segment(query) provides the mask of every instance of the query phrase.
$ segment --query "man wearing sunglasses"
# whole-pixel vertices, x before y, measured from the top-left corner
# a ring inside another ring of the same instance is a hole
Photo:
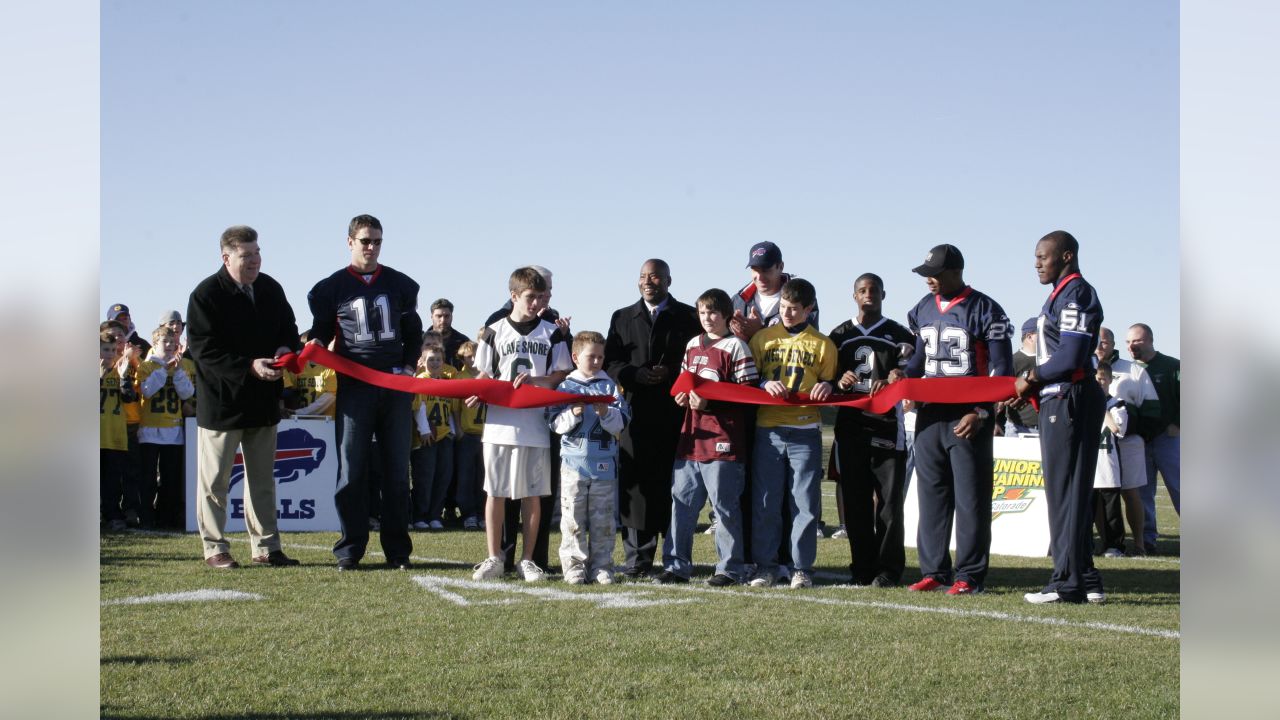
[[[408,569],[412,545],[407,529],[409,521],[408,464],[412,431],[411,394],[375,387],[345,375],[338,375],[335,428],[338,445],[338,475],[335,498],[342,533],[333,550],[339,571],[355,570],[364,556],[369,537],[369,491],[367,485],[375,448],[380,457],[383,477],[380,541],[389,568]],[[406,275],[378,262],[384,233],[378,218],[361,214],[350,221],[347,240],[351,264],[317,283],[307,297],[314,318],[309,341],[325,346],[337,336],[334,353],[377,371],[413,376],[422,341],[423,325],[417,310],[418,284]]]

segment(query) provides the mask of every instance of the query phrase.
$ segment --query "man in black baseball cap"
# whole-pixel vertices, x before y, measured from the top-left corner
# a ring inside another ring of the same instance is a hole
[[[949,244],[941,244],[932,248],[921,265],[913,268],[913,272],[924,277],[936,277],[946,270],[962,270],[964,266],[964,259],[959,249]]]

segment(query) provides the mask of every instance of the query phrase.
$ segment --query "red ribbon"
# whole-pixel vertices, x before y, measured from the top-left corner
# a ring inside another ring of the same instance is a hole
[[[282,356],[274,363],[275,367],[287,369],[299,374],[308,362],[313,362],[371,385],[402,392],[464,399],[475,395],[488,404],[518,409],[544,407],[579,402],[588,396],[591,402],[609,402],[613,396],[566,393],[525,383],[516,389],[511,382],[491,379],[440,379],[420,378],[377,371],[331,352],[322,346],[308,343],[300,353],[290,353]]]
[[[671,391],[672,395],[693,390],[704,399],[759,405],[831,405],[855,408],[879,414],[883,414],[894,408],[899,401],[906,399],[921,402],[961,404],[1005,401],[1013,398],[1015,378],[1002,376],[914,379],[905,379],[886,386],[873,396],[862,394],[834,394],[824,401],[813,401],[807,393],[794,394],[784,399],[774,397],[757,387],[705,379],[685,371],[677,379]]]

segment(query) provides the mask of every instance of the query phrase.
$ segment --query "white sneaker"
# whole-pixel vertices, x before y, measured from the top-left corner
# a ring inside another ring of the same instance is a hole
[[[1086,599],[1089,604],[1103,604],[1107,601],[1104,593],[1099,591],[1086,592]]]
[[[501,579],[504,573],[504,562],[502,558],[496,556],[492,556],[487,558],[479,564],[474,567],[473,579],[479,581]]]
[[[825,539],[826,537],[822,524],[816,525],[816,539]]]
[[[437,519],[430,521],[429,525],[429,529],[433,531],[440,531],[444,529],[444,525],[442,521]]]
[[[595,583],[602,585],[609,585],[614,583],[614,577],[612,571],[605,569],[601,569],[596,572],[595,579]]]
[[[1103,557],[1110,558],[1121,558],[1125,557],[1125,553],[1121,550],[1117,548],[1107,548],[1104,552]]]
[[[790,585],[791,589],[812,588],[813,586],[812,579],[808,573],[797,570],[792,575]]]
[[[545,572],[540,568],[531,560],[522,560],[519,564],[519,570],[526,582],[538,582],[545,579]]]
[[[702,533],[705,535],[713,535],[717,532],[718,526],[718,521],[712,521],[708,528]]]
[[[573,585],[581,585],[586,583],[586,573],[580,569],[565,573],[564,579],[566,583]]]
[[[428,522],[424,520],[420,520],[412,524],[412,529],[422,531],[428,530],[430,526]]]
[[[829,536],[833,539],[840,539],[847,538],[848,534],[846,529],[844,525],[841,525]]]
[[[775,575],[766,573],[756,572],[752,577],[748,583],[752,587],[763,588],[772,587],[775,583]]]
[[[1056,603],[1060,601],[1060,595],[1056,592],[1032,592],[1024,594],[1024,600],[1033,604],[1043,604]]]

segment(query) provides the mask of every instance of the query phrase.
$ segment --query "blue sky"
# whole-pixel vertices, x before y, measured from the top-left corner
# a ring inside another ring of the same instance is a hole
[[[539,4],[273,2],[269,3],[107,2],[102,5],[102,248],[100,309],[123,300],[145,334],[171,306],[183,310],[193,285],[219,267],[217,237],[227,225],[246,223],[260,230],[265,271],[284,284],[303,330],[311,323],[305,294],[317,280],[346,264],[345,229],[350,216],[369,211],[385,223],[383,261],[420,281],[423,307],[442,295],[457,304],[455,324],[470,335],[505,296],[506,278],[515,266],[540,262],[556,272],[553,306],[574,318],[574,328],[605,330],[612,310],[635,302],[637,270],[646,257],[662,257],[673,265],[673,294],[688,302],[710,286],[732,291],[747,282],[746,255],[752,243],[769,239],[781,245],[788,269],[815,282],[827,331],[851,312],[852,279],[870,270],[887,280],[886,312],[900,321],[927,289],[910,270],[935,243],[954,242],[967,258],[966,279],[1002,304],[1016,324],[1037,313],[1047,292],[1032,272],[1034,240],[1059,227],[1081,239],[1084,274],[1099,288],[1110,327],[1145,321],[1155,328],[1157,349],[1179,355],[1178,162],[1178,17],[1175,3],[919,3],[908,6],[841,3]]]

